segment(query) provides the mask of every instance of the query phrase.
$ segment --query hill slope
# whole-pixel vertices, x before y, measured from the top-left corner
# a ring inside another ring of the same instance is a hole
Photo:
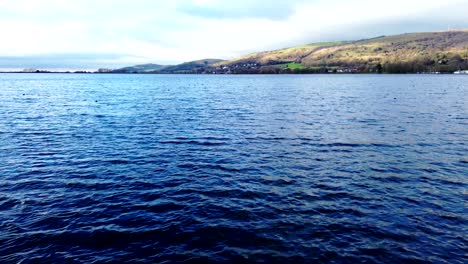
[[[447,72],[463,69],[468,69],[468,30],[421,33],[414,33],[392,36],[384,36],[372,39],[348,42],[326,43],[321,43],[266,52],[255,53],[232,60],[216,64],[218,67],[228,69],[235,73],[246,72],[276,72],[315,72],[337,70],[352,72],[420,72],[434,71]]]
[[[188,62],[176,65],[168,65],[148,64],[138,65],[112,70],[112,73],[175,73],[185,73],[187,74],[202,73],[207,70],[213,68],[213,64],[220,63],[224,60],[216,59],[203,59],[205,60],[200,60]]]
[[[141,64],[143,65],[138,65],[127,67],[126,67],[119,69],[113,70],[114,73],[145,73],[157,71],[161,70],[169,66],[164,65],[154,64],[153,64]]]
[[[164,68],[159,71],[161,73],[202,73],[207,70],[213,67],[211,66],[217,63],[220,63],[224,60],[216,59],[203,59],[205,60],[200,60],[183,63],[178,65],[170,66]]]

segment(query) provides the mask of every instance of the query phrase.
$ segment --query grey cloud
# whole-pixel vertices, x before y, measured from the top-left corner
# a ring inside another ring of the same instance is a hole
[[[218,4],[210,6],[202,6],[191,3],[187,3],[178,7],[179,11],[189,15],[206,18],[215,19],[225,19],[248,18],[263,18],[275,20],[279,20],[286,19],[294,13],[296,4],[306,2],[305,0],[279,1],[271,1],[251,0],[249,1],[223,1],[223,4]]]

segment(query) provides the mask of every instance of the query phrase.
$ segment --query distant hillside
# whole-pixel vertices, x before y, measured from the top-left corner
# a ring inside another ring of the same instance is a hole
[[[141,64],[143,65],[138,65],[127,67],[126,67],[119,69],[113,70],[113,72],[118,73],[145,73],[157,71],[161,70],[164,68],[169,67],[165,65],[151,64]]]
[[[393,36],[383,36],[371,39],[341,42],[317,43],[265,52],[254,53],[231,60],[226,61],[215,59],[209,59],[194,61],[172,66],[165,66],[153,64],[139,65],[116,70],[113,72],[160,73],[203,73],[236,74],[243,73],[247,74],[270,73],[328,73],[332,72],[343,73],[364,73],[368,72],[381,73],[452,72],[459,70],[468,70],[468,30],[453,30],[453,31],[418,33],[412,33]]]
[[[269,65],[285,63],[294,62],[300,62],[304,58],[314,52],[322,49],[328,47],[338,46],[348,42],[328,42],[324,43],[316,43],[300,46],[270,51],[255,53],[243,56],[226,62],[225,65],[242,64],[250,64]]]
[[[343,72],[386,72],[393,73],[416,72],[451,72],[462,69],[468,69],[468,30],[422,33],[413,33],[394,36],[384,36],[371,39],[347,42],[325,43],[320,43],[266,52],[255,53],[232,60],[216,64],[219,68],[229,70],[233,73],[297,73],[338,71]]]
[[[200,60],[188,62],[177,65],[169,65],[147,64],[139,65],[121,68],[120,69],[112,70],[112,73],[175,73],[188,73],[186,74],[202,73],[208,69],[212,68],[214,64],[222,62],[224,60],[216,59],[203,59],[205,60]]]
[[[183,63],[178,65],[170,66],[167,67],[160,70],[161,73],[202,73],[206,70],[212,68],[214,64],[223,62],[223,60],[217,59],[203,59],[205,60],[201,60]]]

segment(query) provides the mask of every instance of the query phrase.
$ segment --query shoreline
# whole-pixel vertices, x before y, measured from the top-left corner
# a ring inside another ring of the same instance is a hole
[[[341,73],[331,72],[309,73],[296,73],[292,72],[284,73],[153,73],[131,72],[101,73],[103,72],[64,72],[46,71],[32,72],[10,71],[0,71],[0,74],[85,74],[108,75],[468,75],[468,71],[459,73],[455,72],[427,72],[415,73],[411,72],[401,73],[388,73],[384,72],[380,73],[372,72],[345,72]]]

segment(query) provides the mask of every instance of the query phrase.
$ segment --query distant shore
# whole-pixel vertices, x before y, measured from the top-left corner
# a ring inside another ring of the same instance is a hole
[[[431,75],[438,75],[440,74],[447,75],[451,74],[456,75],[468,75],[468,70],[464,71],[450,72],[404,72],[393,73],[381,72],[305,72],[285,72],[273,73],[269,72],[265,73],[258,72],[254,73],[248,73],[244,72],[238,73],[168,73],[160,72],[156,73],[152,72],[151,73],[137,72],[109,72],[105,73],[96,71],[48,71],[43,70],[34,72],[14,71],[0,71],[0,73],[5,74],[5,73],[12,74],[87,74],[110,75],[118,75],[122,74],[129,75],[320,75],[324,74],[339,75],[351,74],[356,75],[361,75],[376,74],[380,75],[393,74],[408,74]]]

